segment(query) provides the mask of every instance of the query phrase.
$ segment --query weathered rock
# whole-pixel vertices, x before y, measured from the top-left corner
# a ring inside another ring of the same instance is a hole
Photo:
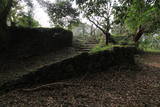
[[[72,44],[72,40],[73,36],[72,32],[61,28],[28,28],[14,27],[10,27],[8,28],[8,32],[10,35],[10,39],[8,48],[8,52],[5,52],[16,56],[25,54],[26,56],[39,55],[53,51],[61,49],[65,47],[71,46]]]
[[[3,30],[0,26],[0,52],[1,52],[7,49],[8,45],[10,41],[9,35],[7,31],[4,29]]]
[[[92,73],[93,72],[98,72],[107,71],[107,69],[113,66],[131,64],[135,64],[134,59],[134,47],[116,47],[111,51],[104,51],[93,54],[83,53],[80,55],[76,56],[72,58],[67,59],[61,62],[56,63],[48,66],[46,66],[36,71],[29,74],[25,75],[21,78],[12,82],[7,83],[2,86],[1,89],[4,91],[12,90],[18,88],[29,87],[35,85],[49,83],[59,81],[61,80],[73,78],[81,76],[87,73],[88,72]],[[4,90],[2,89],[3,87],[4,89]]]

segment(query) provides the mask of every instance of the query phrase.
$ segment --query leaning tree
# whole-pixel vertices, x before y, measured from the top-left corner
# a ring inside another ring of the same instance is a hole
[[[76,4],[77,4],[81,12],[84,16],[86,18],[100,30],[102,31],[102,32],[105,36],[106,40],[106,44],[110,43],[108,42],[114,42],[115,44],[115,42],[111,36],[110,31],[112,27],[113,22],[112,18],[113,16],[112,12],[114,3],[112,0],[76,0]]]
[[[158,0],[119,0],[119,6],[115,6],[114,9],[115,7],[116,13],[115,11],[116,22],[120,23],[126,26],[128,30],[132,33],[134,42],[137,43],[138,41],[144,33],[152,33],[158,30],[159,30],[160,26],[160,1]]]

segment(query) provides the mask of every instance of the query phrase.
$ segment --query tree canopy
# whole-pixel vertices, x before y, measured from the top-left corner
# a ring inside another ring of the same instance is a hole
[[[58,26],[67,28],[71,28],[71,26],[77,23],[80,23],[81,16],[83,16],[84,17],[102,31],[106,38],[106,44],[111,41],[115,41],[112,38],[112,32],[110,31],[115,31],[116,29],[112,27],[119,26],[123,26],[121,27],[124,33],[125,32],[129,32],[132,36],[133,34],[133,40],[136,42],[140,39],[143,34],[147,34],[156,32],[159,30],[160,26],[160,1],[158,0],[57,0],[53,2],[51,2],[44,0],[36,0],[41,6],[45,7],[47,15],[48,13],[50,20],[50,21],[54,26]],[[6,26],[7,19],[14,25],[15,23],[15,26],[23,26],[34,27],[39,26],[38,22],[34,20],[33,15],[34,6],[32,0],[24,0],[28,7],[28,11],[27,13],[23,11],[23,7],[18,3],[22,0],[1,0],[0,3],[0,22],[1,26]]]
[[[116,21],[119,23],[124,24],[129,31],[134,35],[134,41],[137,42],[141,36],[145,33],[152,33],[157,30],[159,29],[160,25],[160,9],[158,4],[159,4],[158,0],[125,0],[125,2],[120,1],[121,4],[120,5],[115,7],[116,13],[115,11]]]
[[[116,3],[111,0],[87,0],[89,1],[83,0],[76,0],[76,4],[78,5],[81,12],[84,16],[86,18],[92,23],[99,29],[103,32],[106,37],[106,43],[107,45],[110,40],[111,40],[111,36],[110,31],[112,27],[113,19],[112,21],[113,15],[112,13],[114,4]]]
[[[46,11],[50,18],[50,21],[52,25],[62,27],[67,27],[69,28],[71,24],[78,23],[79,23],[79,11],[75,8],[73,6],[72,2],[71,2],[68,0],[57,0],[54,2],[47,2],[39,0],[38,1],[45,9],[46,7]]]
[[[33,13],[33,7],[29,7],[29,9],[26,13],[24,10],[24,6],[21,5],[21,0],[13,0],[12,5],[12,7],[8,16],[8,21],[10,25],[10,26],[14,26],[15,28],[15,26],[28,27],[36,27],[40,26],[39,22],[34,19],[32,15]]]

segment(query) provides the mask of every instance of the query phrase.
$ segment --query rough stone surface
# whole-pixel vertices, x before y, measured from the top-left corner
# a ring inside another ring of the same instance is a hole
[[[30,28],[10,27],[9,26],[8,31],[10,35],[10,40],[8,45],[9,45],[6,53],[11,53],[11,54],[16,56],[21,55],[38,55],[52,51],[61,49],[65,47],[67,47],[72,45],[72,41],[73,35],[71,31],[65,30],[61,28]]]
[[[5,92],[19,88],[29,87],[31,86],[49,83],[55,82],[67,79],[78,77],[84,75],[88,72],[92,73],[96,72],[100,72],[105,71],[109,68],[113,66],[122,65],[131,65],[135,64],[134,57],[135,52],[135,48],[133,47],[116,47],[111,51],[104,51],[93,54],[83,53],[79,55],[72,58],[67,59],[57,63],[47,66],[44,67],[36,71],[23,76],[19,79],[14,81],[9,82],[0,87],[1,90],[0,91],[7,91]]]

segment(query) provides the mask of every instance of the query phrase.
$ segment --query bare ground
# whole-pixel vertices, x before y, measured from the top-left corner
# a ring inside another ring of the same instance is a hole
[[[113,67],[107,71],[91,74],[86,74],[84,77],[67,80],[52,84],[45,85],[41,87],[28,89],[24,90],[16,90],[8,93],[0,97],[0,107],[38,107],[160,107],[160,55],[153,55],[143,55],[138,58],[138,63],[141,68],[136,67],[126,67],[125,65],[120,67]]]

